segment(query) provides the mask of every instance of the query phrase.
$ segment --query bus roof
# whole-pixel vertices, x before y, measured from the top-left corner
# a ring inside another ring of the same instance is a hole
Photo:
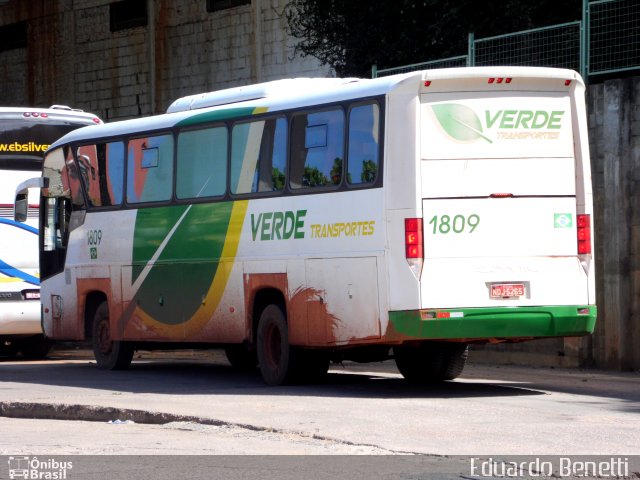
[[[79,123],[83,123],[87,125],[101,124],[103,122],[94,114],[62,105],[53,105],[48,108],[18,107],[0,107],[0,119],[23,119],[27,118],[34,119],[45,119],[57,121],[67,121]]]
[[[527,77],[533,83],[543,79],[569,79],[582,83],[580,76],[572,70],[538,67],[464,67],[456,68],[417,71],[373,79],[341,78],[302,78],[286,79],[182,97],[172,103],[165,114],[120,121],[81,129],[69,133],[49,147],[54,148],[70,142],[84,141],[96,138],[107,138],[166,129],[170,129],[197,115],[240,108],[255,112],[273,112],[306,106],[311,106],[348,100],[383,95],[406,85],[416,85],[416,94],[426,80],[458,80],[486,84],[487,77]]]

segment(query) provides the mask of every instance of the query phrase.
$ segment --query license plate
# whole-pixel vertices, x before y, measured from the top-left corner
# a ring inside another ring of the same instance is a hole
[[[524,284],[494,284],[490,286],[490,294],[491,298],[517,298],[525,295],[525,288]]]

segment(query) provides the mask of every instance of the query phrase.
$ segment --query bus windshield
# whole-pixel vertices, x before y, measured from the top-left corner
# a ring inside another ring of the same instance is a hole
[[[40,170],[44,153],[52,142],[80,126],[77,122],[65,121],[51,121],[35,124],[31,119],[4,119],[0,117],[0,170],[24,170],[35,171]]]

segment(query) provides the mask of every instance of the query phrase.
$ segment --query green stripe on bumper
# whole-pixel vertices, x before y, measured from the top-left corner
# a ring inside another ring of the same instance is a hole
[[[518,338],[572,336],[578,336],[593,333],[598,309],[593,304],[585,306],[545,306],[523,307],[479,308],[395,311],[389,313],[391,326],[396,334],[417,339],[461,339]],[[588,314],[578,314],[578,309],[588,309]],[[450,313],[451,318],[427,318],[445,316]]]

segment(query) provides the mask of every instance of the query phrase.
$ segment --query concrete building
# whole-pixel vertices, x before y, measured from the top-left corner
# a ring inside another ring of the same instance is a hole
[[[0,77],[3,81],[0,91],[0,105],[47,106],[55,103],[66,104],[96,113],[106,121],[129,118],[163,112],[172,101],[181,96],[235,86],[295,76],[331,76],[332,72],[315,58],[294,56],[294,40],[286,34],[286,19],[281,15],[287,0],[0,0]]]

